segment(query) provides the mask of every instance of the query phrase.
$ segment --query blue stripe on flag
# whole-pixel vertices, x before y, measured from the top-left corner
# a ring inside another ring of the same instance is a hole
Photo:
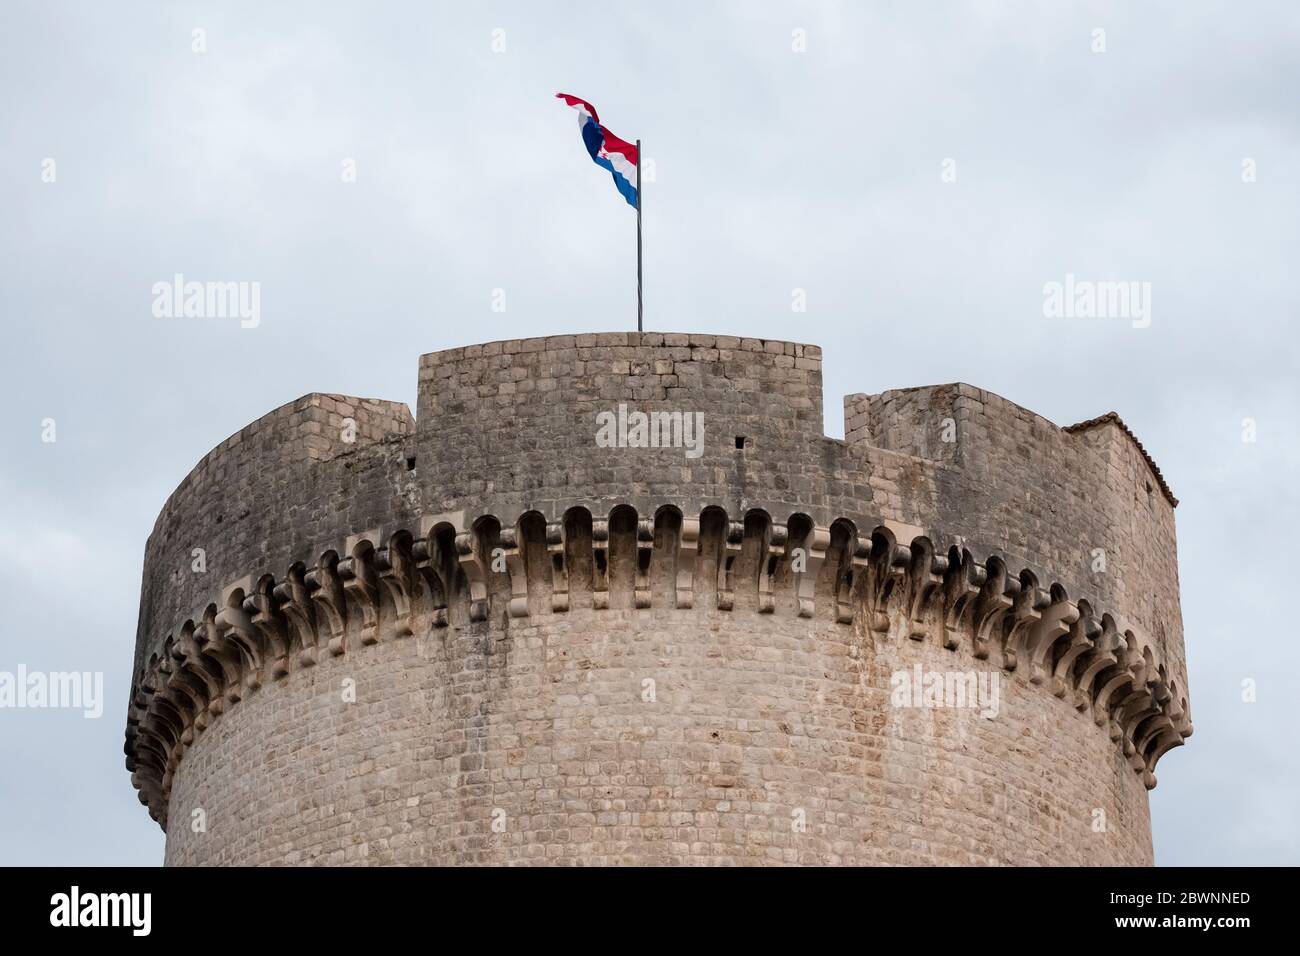
[[[628,203],[635,208],[637,204],[637,189],[623,176],[615,170],[609,159],[596,158],[597,164],[609,170],[618,189]]]
[[[593,160],[599,162],[598,155],[604,141],[604,130],[596,123],[590,120],[582,125],[581,132],[583,140],[589,154]]]
[[[637,204],[637,189],[623,176],[617,172],[609,160],[600,156],[599,152],[604,142],[604,130],[599,124],[593,121],[584,122],[581,130],[584,143],[590,156],[596,164],[608,170],[611,174],[618,190],[628,203],[635,208]]]

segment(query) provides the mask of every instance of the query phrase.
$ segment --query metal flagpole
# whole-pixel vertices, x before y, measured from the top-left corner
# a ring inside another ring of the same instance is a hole
[[[639,138],[636,142],[637,150],[637,284],[638,306],[638,332],[642,331],[643,324],[642,319],[643,312],[642,303],[642,245],[641,222],[641,210],[643,190],[641,171],[641,141]]]

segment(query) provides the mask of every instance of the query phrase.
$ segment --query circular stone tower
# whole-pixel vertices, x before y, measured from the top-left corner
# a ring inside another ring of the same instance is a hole
[[[696,334],[613,333],[495,342],[423,356],[416,419],[404,404],[313,393],[266,415],[209,452],[168,499],[147,544],[125,752],[141,801],[167,833],[167,864],[506,863],[683,864],[1149,864],[1153,860],[1147,795],[1159,757],[1190,735],[1175,548],[1174,497],[1135,437],[1114,413],[1064,429],[983,390],[959,383],[845,398],[846,441],[823,436],[820,349],[810,345]]]

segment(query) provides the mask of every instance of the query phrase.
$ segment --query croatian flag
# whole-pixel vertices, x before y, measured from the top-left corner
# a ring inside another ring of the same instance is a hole
[[[556,96],[578,111],[581,135],[585,146],[593,161],[610,172],[619,191],[631,206],[638,207],[638,151],[637,146],[620,139],[600,123],[596,109],[583,99],[557,92]]]

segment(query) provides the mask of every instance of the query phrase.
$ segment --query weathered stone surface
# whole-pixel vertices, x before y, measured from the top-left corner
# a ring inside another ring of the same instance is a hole
[[[417,420],[402,404],[311,394],[260,419],[209,453],[169,499],[147,544],[126,755],[142,800],[168,832],[168,863],[594,862],[599,863],[1150,863],[1147,795],[1159,757],[1191,733],[1179,610],[1172,493],[1131,434],[1113,414],[1065,430],[984,390],[956,384],[845,398],[846,442],[822,435],[820,348],[723,336],[623,332],[492,343],[423,356]],[[891,675],[918,665],[929,671],[997,672],[1003,686],[1000,713],[890,706]],[[597,414],[630,409],[703,415],[703,449],[599,447]],[[191,830],[193,810],[204,810],[207,832]]]

